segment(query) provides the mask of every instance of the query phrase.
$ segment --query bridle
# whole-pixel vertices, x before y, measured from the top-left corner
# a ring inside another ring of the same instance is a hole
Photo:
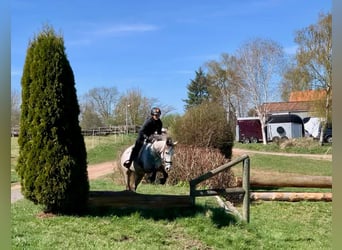
[[[155,156],[156,156],[160,159],[162,164],[167,171],[170,170],[170,167],[165,167],[168,166],[172,166],[172,161],[167,161],[165,155],[170,153],[170,152],[166,152],[166,148],[169,147],[171,147],[171,149],[170,151],[173,149],[173,144],[166,141],[165,140],[165,144],[160,152],[157,151],[154,146],[154,143],[157,141],[154,141],[151,146],[152,147],[154,152],[155,152],[159,152],[155,154]]]

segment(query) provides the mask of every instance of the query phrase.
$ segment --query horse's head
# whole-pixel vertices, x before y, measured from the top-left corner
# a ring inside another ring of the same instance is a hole
[[[171,138],[169,137],[165,138],[167,139],[161,141],[157,141],[154,143],[156,147],[158,147],[157,144],[159,144],[159,149],[155,148],[159,151],[160,155],[162,161],[162,165],[163,165],[165,170],[168,171],[170,171],[172,167],[172,158],[174,154],[174,147],[177,143],[178,142],[173,142]]]

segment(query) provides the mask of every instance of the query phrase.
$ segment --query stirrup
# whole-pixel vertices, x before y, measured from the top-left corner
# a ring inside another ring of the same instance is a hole
[[[126,160],[123,164],[126,168],[130,168],[132,162],[130,160]]]

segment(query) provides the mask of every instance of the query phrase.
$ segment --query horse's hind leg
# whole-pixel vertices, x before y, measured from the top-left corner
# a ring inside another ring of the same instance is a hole
[[[132,171],[128,169],[124,169],[124,173],[126,188],[126,190],[131,191],[132,191]]]

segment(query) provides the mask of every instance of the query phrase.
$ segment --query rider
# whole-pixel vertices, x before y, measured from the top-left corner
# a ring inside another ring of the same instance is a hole
[[[138,135],[138,137],[133,148],[129,159],[124,162],[124,166],[128,168],[130,167],[132,162],[136,159],[144,142],[144,140],[149,138],[149,137],[157,132],[157,134],[161,134],[162,132],[162,121],[160,120],[161,110],[157,107],[153,107],[151,110],[151,117],[147,118],[146,120],[140,129]]]

